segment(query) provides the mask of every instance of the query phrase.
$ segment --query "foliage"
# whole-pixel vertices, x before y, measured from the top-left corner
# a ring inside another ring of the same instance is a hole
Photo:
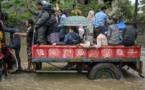
[[[122,21],[128,21],[128,22],[132,21],[132,20],[134,17],[133,18],[134,14],[134,7],[129,0],[118,0],[118,9],[115,14],[116,14],[116,15],[120,20],[120,21],[124,20]]]
[[[145,23],[145,6],[142,7],[143,13],[139,14],[138,13],[137,20],[138,18],[138,23]]]
[[[138,14],[137,19],[139,24],[140,23],[145,23],[145,15],[141,14]]]
[[[34,16],[27,11],[25,7],[26,1],[27,0],[3,0],[2,3],[2,8],[3,12],[7,12],[9,14],[9,18],[8,22],[11,23],[20,23],[22,21]],[[119,8],[115,14],[115,16],[119,18],[120,20],[131,21],[134,15],[134,6],[132,6],[130,1],[128,0],[118,0],[119,4],[118,2],[118,8]],[[76,5],[76,9],[77,9],[81,10],[81,14],[85,16],[87,16],[87,15],[90,10],[94,10],[92,11],[96,12],[100,11],[100,7],[103,5],[100,3],[98,3],[98,0],[91,0],[91,3],[87,5],[78,4]],[[74,0],[64,0],[64,4],[62,4],[60,3],[59,8],[63,10],[64,9],[69,9],[69,11],[73,10]],[[31,4],[31,8],[35,8],[36,10],[35,5],[36,1],[42,1],[40,0],[30,0]],[[51,3],[53,8],[54,6],[55,8],[55,3],[61,1],[59,0],[54,1],[56,2]],[[49,1],[51,2],[55,0],[47,0],[45,1]]]
[[[144,16],[145,14],[145,4],[142,9],[143,11]]]
[[[2,10],[3,12],[7,12],[9,15],[9,17],[8,22],[12,24],[14,23],[17,24],[26,19],[30,18],[32,16],[25,8],[26,0],[4,0],[6,1],[2,1]],[[35,0],[31,0],[33,1]]]
[[[92,10],[95,12],[96,12],[100,11],[100,7],[103,5],[97,2],[99,1],[95,0],[92,0],[90,4],[86,5],[80,5],[76,6],[79,7],[77,8],[81,10],[83,15],[86,16],[87,16],[89,11]]]
[[[64,5],[62,4],[60,4],[60,8],[63,9],[71,9],[72,10],[73,9],[74,1],[75,0],[64,0]]]
[[[26,3],[27,0],[5,0],[3,1],[2,2],[2,11],[8,13],[9,15],[9,17],[8,22],[14,24],[12,23],[18,24],[22,21],[27,19],[31,17],[35,17],[31,14],[30,14],[28,10],[27,11],[25,7]],[[61,5],[59,6],[61,9],[65,9],[67,8],[72,9],[73,7],[73,0],[63,0],[65,1],[63,6],[63,4],[59,4]],[[36,1],[43,1],[41,0],[30,0],[30,3],[32,3],[31,6],[31,8],[35,8],[36,10],[35,5]],[[55,2],[54,2],[50,4],[53,6],[51,7],[55,7]],[[45,0],[48,1],[52,2],[54,0]],[[56,2],[60,2],[60,0],[56,0]]]

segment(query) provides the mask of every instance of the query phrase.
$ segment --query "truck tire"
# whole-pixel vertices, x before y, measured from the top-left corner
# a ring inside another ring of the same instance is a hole
[[[114,78],[119,80],[120,79],[122,78],[122,73],[120,69],[113,64],[109,63],[100,63],[98,64],[97,64],[92,68],[88,74],[88,78],[91,80],[99,79],[103,78],[104,79],[110,78],[114,79]]]
[[[41,70],[42,68],[42,62],[36,62],[36,70]]]

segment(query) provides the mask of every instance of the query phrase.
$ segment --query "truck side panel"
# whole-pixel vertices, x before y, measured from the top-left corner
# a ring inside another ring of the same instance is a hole
[[[123,46],[102,46],[102,47],[98,49],[94,48],[86,49],[81,47],[73,46],[55,46],[43,45],[38,47],[38,46],[33,45],[32,50],[33,51],[32,56],[33,59],[39,58],[43,59],[52,58],[65,58],[63,59],[67,58],[71,59],[82,58],[89,58],[87,59],[96,58],[100,58],[104,59],[111,58],[109,59],[114,58],[123,58],[121,59],[126,58],[127,59],[136,58],[140,58],[140,46],[125,47]]]

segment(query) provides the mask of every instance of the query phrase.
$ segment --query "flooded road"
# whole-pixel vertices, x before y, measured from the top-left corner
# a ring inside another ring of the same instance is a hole
[[[94,81],[88,80],[85,74],[78,76],[80,75],[74,74],[36,74],[32,73],[28,74],[29,73],[13,74],[9,75],[7,79],[4,81],[0,82],[0,90],[145,90],[145,79],[139,77],[137,73],[137,72],[134,71],[130,69],[131,70],[125,71],[127,70],[123,70],[123,74],[124,78],[120,80],[114,80],[110,79],[106,80],[98,80]],[[26,51],[26,46],[25,48],[23,44],[21,51],[22,62],[23,68],[26,68],[27,62],[27,57],[25,53]],[[143,74],[145,77],[145,51],[143,51],[142,54],[141,58],[144,63],[144,70]]]

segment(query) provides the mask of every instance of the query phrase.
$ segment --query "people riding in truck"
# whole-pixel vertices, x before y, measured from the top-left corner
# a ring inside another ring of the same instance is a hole
[[[108,44],[111,45],[119,45],[120,43],[120,34],[119,29],[117,25],[117,18],[112,18],[110,21],[110,23],[107,34]]]
[[[79,32],[78,31],[76,26],[70,26],[69,28],[69,32],[65,37],[63,42],[54,43],[53,45],[76,45],[80,43],[81,43],[82,40],[78,33],[75,32]]]
[[[99,27],[94,29],[94,36],[92,37],[94,37],[93,41],[94,41],[92,46],[98,48],[99,48],[103,45],[108,45],[107,37],[105,36],[104,31],[104,27],[103,26],[99,26]],[[82,46],[86,48],[89,48],[91,46],[89,41],[84,41],[86,42],[79,44]]]
[[[104,26],[104,31],[106,32],[107,31],[107,27],[110,22],[110,21],[106,13],[107,7],[106,6],[102,6],[101,9],[101,11],[95,14],[94,25],[95,28],[98,28],[100,26]]]
[[[38,2],[36,5],[38,9],[39,11],[40,9],[40,12],[32,11],[29,7],[29,5],[27,5],[28,10],[33,14],[37,16],[37,19],[34,26],[34,29],[37,33],[37,44],[42,45],[44,45],[48,43],[47,38],[47,36],[54,32],[57,32],[57,22],[55,17],[54,14],[51,13],[51,7],[50,3],[49,3],[45,1],[40,1],[42,2]]]
[[[136,22],[134,22],[133,21],[132,26],[126,26],[123,32],[123,37],[122,44],[125,46],[131,46],[135,45],[135,42],[137,38],[138,33],[137,30]]]
[[[61,9],[57,11],[58,17],[58,22],[59,26],[58,24],[59,31],[60,41],[62,42],[64,39],[66,34],[65,27],[60,24],[66,19],[66,16]]]

